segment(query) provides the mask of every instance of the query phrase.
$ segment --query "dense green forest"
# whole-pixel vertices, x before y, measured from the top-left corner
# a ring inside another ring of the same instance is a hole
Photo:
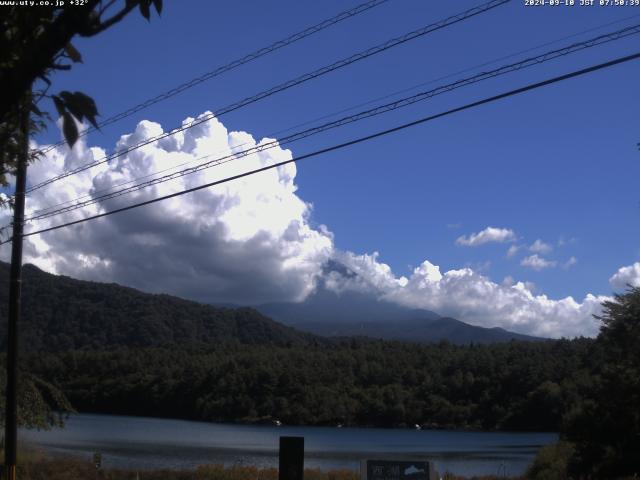
[[[21,329],[20,333],[21,351],[60,351],[78,349],[105,349],[126,347],[177,346],[202,347],[221,343],[238,342],[245,344],[304,345],[322,342],[322,338],[301,332],[278,323],[250,308],[219,308],[162,294],[154,295],[118,285],[84,281],[49,274],[31,265],[23,267],[25,280],[23,287]],[[8,264],[0,261],[0,318],[7,318],[8,279]],[[0,342],[3,346],[6,324],[0,326]]]
[[[540,343],[514,342],[505,344],[457,346],[446,343],[422,345],[349,339],[326,345],[284,347],[231,344],[200,350],[154,348],[105,351],[73,351],[35,355],[25,358],[28,370],[60,386],[78,411],[146,415],[229,422],[254,422],[278,419],[288,424],[336,424],[382,426],[423,425],[428,427],[536,430],[558,430],[561,418],[588,379],[593,343],[586,339]]]

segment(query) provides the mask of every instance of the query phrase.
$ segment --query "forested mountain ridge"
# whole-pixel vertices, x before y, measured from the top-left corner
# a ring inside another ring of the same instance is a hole
[[[278,323],[251,308],[219,308],[163,294],[150,294],[119,285],[84,281],[47,273],[32,265],[25,265],[23,269],[22,314],[20,332],[21,350],[44,351],[59,351],[77,349],[106,349],[124,347],[184,346],[202,347],[231,342],[280,346],[313,344],[326,341]],[[9,285],[9,265],[0,261],[0,315],[6,319]],[[0,333],[3,347],[6,327],[3,321]]]
[[[23,299],[20,335],[22,350],[51,351],[169,346],[206,347],[221,343],[236,342],[243,344],[284,346],[291,345],[312,345],[332,341],[321,337],[342,337],[351,336],[429,343],[445,340],[458,344],[503,342],[513,340],[538,340],[496,328],[492,329],[474,326],[424,310],[412,309],[353,293],[337,295],[321,288],[306,301],[298,304],[277,303],[256,307],[222,307],[203,304],[164,294],[149,294],[113,283],[109,284],[74,279],[66,276],[49,274],[32,265],[24,265]],[[9,285],[9,264],[0,261],[0,314],[6,317]],[[4,346],[4,326],[0,325],[0,338]]]

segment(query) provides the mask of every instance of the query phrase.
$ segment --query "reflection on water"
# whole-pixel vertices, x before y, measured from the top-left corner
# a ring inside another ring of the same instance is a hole
[[[89,457],[95,452],[101,452],[104,468],[115,467],[139,469],[165,468],[188,469],[204,463],[237,464],[276,468],[279,436],[305,436],[305,467],[325,470],[341,468],[358,469],[360,460],[370,458],[423,459],[434,461],[439,472],[449,471],[461,475],[506,473],[513,475],[522,474],[540,447],[558,440],[555,433],[474,432],[397,429],[381,429],[236,425],[136,417],[80,414],[70,418],[65,429],[46,432],[20,431],[20,439],[38,445],[53,454],[72,454]]]

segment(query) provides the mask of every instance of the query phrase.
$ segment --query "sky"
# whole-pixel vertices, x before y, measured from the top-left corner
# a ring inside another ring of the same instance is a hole
[[[442,118],[378,139],[148,207],[29,238],[25,245],[25,260],[53,272],[96,281],[113,281],[152,292],[166,292],[201,301],[255,304],[272,301],[301,301],[314,291],[329,259],[344,263],[356,276],[341,277],[334,272],[326,285],[339,289],[359,289],[404,305],[426,308],[476,324],[553,337],[597,334],[598,325],[591,315],[600,311],[599,303],[628,284],[640,285],[640,150],[640,121],[636,104],[640,61],[635,61]],[[27,213],[201,157],[243,149],[329,119],[446,83],[581,40],[640,23],[640,7],[527,6],[517,0],[233,112],[38,191],[28,197]],[[213,2],[166,2],[162,17],[146,22],[137,12],[97,38],[73,41],[85,62],[55,76],[53,90],[80,90],[94,97],[103,119],[358,4],[354,1],[293,2]],[[479,4],[473,1],[391,0],[371,10],[189,90],[86,137],[72,151],[60,147],[29,169],[31,184],[154,135],[310,71]],[[634,36],[451,92],[407,108],[257,154],[175,181],[29,226],[28,230],[108,210],[301,155],[557,75],[636,52],[639,35]],[[61,132],[54,125],[35,139],[39,146],[60,140]],[[0,255],[9,258],[6,245]]]

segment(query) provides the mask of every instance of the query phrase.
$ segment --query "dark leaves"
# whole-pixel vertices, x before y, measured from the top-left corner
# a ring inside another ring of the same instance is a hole
[[[150,18],[150,4],[149,0],[141,0],[139,6],[140,11],[143,17],[145,17],[149,22]]]
[[[64,111],[63,118],[63,132],[65,139],[72,148],[78,138],[78,132],[77,127],[73,118],[70,113]]]
[[[98,114],[97,107],[93,99],[81,92],[74,92],[62,91],[60,96],[64,101],[67,108],[80,122],[86,117],[95,128],[99,128],[95,119]]]
[[[65,112],[64,102],[58,96],[54,95],[53,94],[52,98],[57,111],[60,116],[63,116]]]
[[[161,14],[163,6],[163,0],[139,0],[139,8],[142,15],[145,19],[150,20],[150,8],[152,4],[159,16]]]
[[[81,54],[79,52],[71,43],[69,43],[64,47],[65,52],[70,59],[75,63],[83,63]]]
[[[81,92],[72,92],[64,91],[57,95],[53,95],[52,98],[59,115],[63,117],[63,133],[66,141],[72,147],[78,139],[78,131],[75,123],[74,118],[81,122],[86,118],[95,128],[99,128],[95,117],[98,115],[97,106],[92,98]]]

